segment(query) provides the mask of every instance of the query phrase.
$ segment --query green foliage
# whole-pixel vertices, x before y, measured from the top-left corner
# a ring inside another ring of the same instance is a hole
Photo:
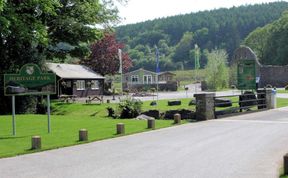
[[[189,61],[190,58],[189,53],[190,50],[193,49],[193,36],[194,36],[193,32],[185,32],[179,43],[176,45],[175,52],[173,56],[173,62],[185,62]]]
[[[205,76],[208,86],[209,89],[220,89],[227,88],[228,84],[229,77],[228,73],[227,60],[227,53],[224,51],[226,50],[211,50],[213,51],[207,54],[208,62],[206,66],[205,67]]]
[[[267,46],[268,40],[268,36],[269,36],[272,25],[269,24],[262,28],[258,28],[249,34],[245,39],[244,43],[247,47],[248,46],[253,49],[253,50],[262,63],[265,63],[265,61],[263,58],[265,54],[265,51]]]
[[[107,1],[105,0],[101,2],[97,1],[91,1],[73,0],[71,1],[60,1],[60,6],[55,10],[56,16],[47,18],[48,31],[50,40],[49,57],[51,58],[56,57],[61,58],[64,60],[67,54],[69,54],[73,57],[77,57],[82,58],[88,55],[89,53],[83,44],[86,43],[97,40],[103,37],[103,31],[94,27],[97,25],[101,25],[108,24],[117,20],[117,10],[111,1]],[[64,48],[60,44],[63,43],[70,48]]]
[[[140,23],[122,26],[116,28],[117,38],[130,46],[128,52],[132,57],[134,66],[131,70],[142,68],[153,71],[155,70],[155,52],[153,49],[154,45],[158,46],[160,54],[160,67],[161,71],[186,69],[194,69],[194,57],[193,53],[194,45],[197,44],[202,49],[201,52],[200,66],[204,67],[207,62],[206,55],[202,54],[207,50],[218,49],[225,49],[230,57],[231,57],[235,49],[239,47],[241,41],[245,39],[248,34],[257,28],[272,22],[280,17],[282,12],[288,8],[288,2],[282,2],[254,5],[248,5],[226,9],[222,8],[217,10],[206,11],[158,19]],[[150,52],[138,49],[137,45],[149,46],[152,53],[152,58]],[[288,41],[282,39],[278,41]],[[267,38],[261,38],[262,41]],[[283,36],[285,37],[284,31]],[[282,51],[284,51],[284,46]],[[281,52],[281,50],[276,52]]]
[[[126,98],[126,99],[120,101],[119,105],[118,106],[120,114],[120,118],[134,118],[138,116],[141,113],[142,103],[143,105],[142,101],[130,98]]]
[[[254,31],[251,33],[249,35],[245,40],[245,45],[247,45],[257,52],[257,54],[260,59],[261,63],[265,64],[278,65],[287,65],[288,63],[287,54],[288,56],[288,25],[287,27],[288,21],[288,11],[285,11],[282,15],[282,17],[274,22],[263,27],[264,28],[259,28]]]
[[[237,84],[237,65],[233,65],[229,67],[229,84],[230,88],[232,86],[236,88]]]
[[[110,0],[99,1],[65,0],[61,1],[57,0],[25,0],[6,1],[0,0],[0,57],[1,61],[0,70],[0,83],[3,84],[3,73],[16,73],[24,64],[31,63],[38,64],[42,69],[46,59],[55,59],[59,62],[75,61],[75,57],[79,57],[83,58],[90,52],[87,47],[88,43],[102,37],[102,30],[98,30],[94,25],[108,23],[117,20],[117,11]],[[10,97],[3,97],[3,85],[0,85],[0,109],[1,114],[11,112],[11,107]],[[17,107],[22,112],[26,112],[22,109],[32,109],[25,106],[35,107],[28,100],[34,97],[24,97],[20,101]],[[21,103],[22,101],[30,104]]]

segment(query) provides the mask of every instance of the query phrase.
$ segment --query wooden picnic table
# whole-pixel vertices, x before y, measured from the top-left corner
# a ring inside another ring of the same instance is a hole
[[[103,103],[103,96],[95,95],[93,96],[88,96],[88,99],[86,101],[87,104],[91,104],[92,101],[100,101],[98,102]]]
[[[69,101],[72,101],[74,103],[76,100],[77,95],[61,95],[60,94],[59,99],[61,102],[65,102],[69,103]]]

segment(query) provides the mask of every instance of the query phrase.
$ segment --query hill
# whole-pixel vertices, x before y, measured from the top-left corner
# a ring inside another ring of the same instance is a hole
[[[116,38],[127,45],[126,49],[133,60],[134,68],[144,67],[146,69],[151,70],[155,70],[155,50],[154,46],[157,45],[161,55],[160,62],[160,66],[162,70],[188,69],[194,68],[194,55],[195,57],[194,45],[197,44],[201,50],[201,64],[202,68],[206,64],[205,51],[220,48],[226,49],[230,57],[233,52],[243,41],[248,34],[256,29],[274,21],[281,17],[282,12],[288,9],[288,2],[278,2],[254,5],[249,5],[230,8],[223,8],[215,10],[186,14],[152,20],[140,23],[116,27]]]

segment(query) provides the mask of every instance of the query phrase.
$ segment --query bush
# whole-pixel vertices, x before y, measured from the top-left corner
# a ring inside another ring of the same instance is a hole
[[[108,117],[118,118],[116,117],[118,117],[115,111],[112,107],[108,107],[106,108],[108,112]]]
[[[288,85],[286,85],[285,88],[285,90],[288,90]]]
[[[142,106],[142,101],[129,98],[123,100],[121,100],[118,106],[120,113],[120,118],[134,118],[140,115]]]
[[[42,100],[38,102],[36,106],[36,114],[46,114],[47,110],[47,102],[45,100],[41,99]]]

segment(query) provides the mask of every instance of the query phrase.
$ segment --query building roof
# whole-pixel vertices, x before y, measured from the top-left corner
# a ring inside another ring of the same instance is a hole
[[[136,69],[136,70],[125,73],[125,75],[137,72],[138,71],[145,71],[153,74],[156,75],[156,73],[152,71],[146,70],[142,68],[138,68],[140,69]]]
[[[175,75],[177,74],[167,71],[163,72],[160,72],[158,75],[168,74]]]
[[[125,74],[135,73],[136,71],[140,71],[140,70],[152,73],[155,75],[158,74],[156,72],[151,71],[143,69],[144,68],[140,68],[138,69],[137,69],[133,71],[131,71],[127,73],[124,74],[127,75]],[[158,75],[168,74],[175,75],[177,74],[167,71],[163,72],[159,72]]]
[[[54,63],[46,63],[48,68],[54,73],[61,78],[66,79],[104,79],[105,77],[95,72],[89,68],[83,65],[68,64]]]

